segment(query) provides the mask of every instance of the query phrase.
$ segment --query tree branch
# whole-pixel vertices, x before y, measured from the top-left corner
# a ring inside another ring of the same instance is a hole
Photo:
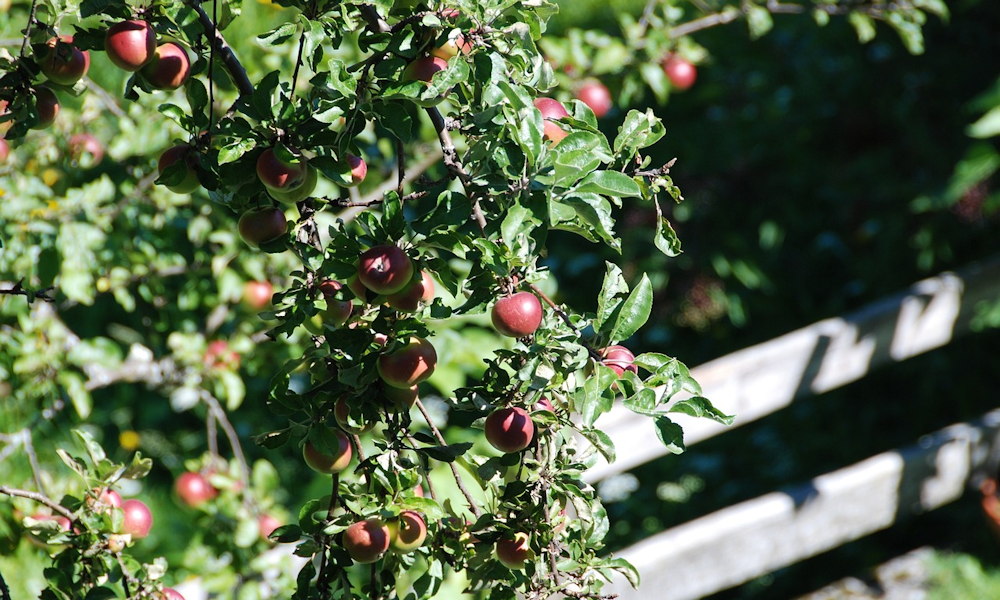
[[[242,448],[237,434],[225,411],[215,397],[203,389],[200,396],[214,415],[226,436],[234,455],[240,466],[242,489],[244,503],[250,503],[250,469]]]
[[[463,495],[466,499],[473,514],[477,519],[482,515],[473,498],[465,486],[454,462],[449,462],[448,464],[458,487]],[[444,446],[448,445],[438,429],[434,424],[419,397],[415,403],[429,427],[440,444]]]
[[[427,107],[426,111],[431,119],[438,136],[443,154],[444,162],[449,171],[457,177],[463,186],[468,197],[473,200],[472,214],[484,236],[487,224],[480,205],[479,195],[472,192],[471,177],[464,167],[459,159],[454,145],[444,119],[437,107]]]
[[[54,298],[48,294],[56,288],[52,286],[37,290],[33,290],[23,287],[23,279],[13,284],[6,283],[13,286],[8,289],[0,289],[0,295],[20,295],[25,296],[29,304],[38,299],[48,302],[53,302]]]
[[[254,87],[249,78],[245,69],[224,37],[217,29],[211,18],[200,5],[197,0],[187,0],[190,7],[196,11],[199,20],[210,42],[220,57],[233,79],[242,96],[252,96]]]
[[[77,520],[75,515],[70,511],[41,493],[33,492],[9,487],[4,485],[0,485],[0,494],[16,497],[21,497],[33,500],[46,506],[66,517],[73,523]]]

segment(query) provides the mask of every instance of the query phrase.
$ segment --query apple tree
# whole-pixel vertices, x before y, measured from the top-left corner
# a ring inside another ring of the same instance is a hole
[[[816,21],[846,16],[864,42],[884,20],[916,50],[925,13],[944,12],[941,3],[774,2],[650,3],[636,16],[621,16],[620,35],[574,31],[563,38],[545,35],[556,5],[545,1],[349,2],[298,0],[236,4],[212,1],[33,0],[16,4],[0,22],[18,43],[0,51],[0,220],[3,348],[0,358],[4,461],[24,458],[1,488],[6,539],[29,537],[49,557],[42,598],[178,598],[179,572],[198,578],[203,589],[248,598],[430,598],[453,586],[497,598],[601,597],[601,583],[617,572],[639,584],[632,565],[599,552],[610,523],[584,472],[598,460],[615,461],[615,448],[595,423],[617,403],[649,419],[650,440],[681,453],[684,439],[672,413],[731,422],[705,398],[681,361],[663,352],[635,354],[625,345],[650,316],[654,288],[646,275],[604,264],[602,289],[587,313],[567,309],[546,260],[550,233],[564,231],[621,253],[616,214],[626,205],[650,206],[658,215],[650,246],[669,258],[681,252],[667,210],[683,197],[669,175],[674,162],[653,165],[647,151],[667,133],[654,112],[624,109],[648,92],[661,101],[694,85],[705,53],[690,36],[707,27],[744,21],[754,36],[766,34],[776,13],[810,13]],[[181,564],[169,563],[142,546],[145,536],[157,537],[154,481],[158,459],[173,476],[172,492],[198,530],[194,541],[174,540]],[[145,414],[156,415],[159,433],[142,445],[126,422]],[[110,422],[120,429],[117,452],[101,437]],[[295,506],[281,506],[281,488],[295,488]],[[321,489],[305,485],[302,465],[322,481]],[[439,428],[442,412],[469,426]],[[254,429],[241,431],[232,421],[242,412]],[[4,598],[10,572],[0,574]]]

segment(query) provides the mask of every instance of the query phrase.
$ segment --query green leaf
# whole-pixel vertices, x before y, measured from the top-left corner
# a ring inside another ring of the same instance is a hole
[[[680,454],[684,452],[685,448],[682,428],[665,416],[656,417],[655,425],[657,436],[671,454]]]
[[[969,136],[982,139],[1000,135],[1000,105],[993,108],[968,127],[967,132]]]
[[[621,341],[629,338],[645,324],[651,313],[653,293],[652,286],[647,276],[643,274],[638,285],[633,290],[617,312],[612,326],[607,329],[607,322],[600,332],[607,333],[608,338],[613,341]]]
[[[590,192],[597,193],[618,198],[623,197],[637,197],[642,195],[638,184],[631,178],[621,172],[604,170],[593,172],[586,176],[574,190],[578,192]]]
[[[707,418],[725,425],[732,425],[735,416],[727,415],[715,407],[707,398],[699,396],[696,396],[679,401],[669,408],[669,412],[676,412],[686,414],[694,417]]]
[[[876,34],[875,22],[871,17],[865,14],[855,11],[848,14],[848,20],[854,29],[859,42],[863,44],[868,42],[875,38]]]
[[[769,10],[763,6],[758,5],[751,3],[746,3],[746,15],[747,23],[751,39],[758,39],[770,31],[773,26],[773,21]]]
[[[615,448],[613,443],[608,435],[599,429],[588,428],[584,428],[580,430],[581,435],[589,441],[602,455],[606,459],[609,464],[615,462]]]
[[[251,101],[254,109],[262,120],[268,120],[274,116],[274,111],[278,104],[273,101],[273,96],[280,80],[280,71],[272,71],[261,80],[255,88]]]
[[[606,261],[606,272],[599,297],[597,312],[593,324],[594,330],[601,330],[607,320],[617,308],[620,302],[619,297],[628,292],[628,288],[620,268],[612,263]]]
[[[472,448],[472,442],[462,442],[460,443],[443,446],[422,447],[417,449],[417,451],[426,454],[431,458],[443,462],[453,462],[459,457]]]
[[[66,370],[59,373],[57,378],[58,382],[62,385],[70,399],[76,413],[82,419],[86,419],[90,414],[93,408],[91,395],[86,388],[84,380],[82,376],[75,372]]]
[[[623,575],[634,589],[638,589],[640,582],[640,575],[636,567],[625,559],[620,557],[611,559],[604,562],[607,566]]]

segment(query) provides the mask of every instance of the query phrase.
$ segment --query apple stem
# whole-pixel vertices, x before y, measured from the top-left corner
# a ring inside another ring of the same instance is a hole
[[[448,464],[458,487],[463,495],[466,499],[473,514],[477,519],[481,516],[481,512],[465,485],[453,461]],[[423,404],[421,400],[417,397],[415,404],[421,413],[435,437],[442,446],[448,445],[438,429],[434,424]]]
[[[76,522],[77,518],[72,512],[41,493],[18,489],[4,485],[0,485],[0,494],[16,497],[21,497],[33,500],[48,507],[69,519],[72,522]]]

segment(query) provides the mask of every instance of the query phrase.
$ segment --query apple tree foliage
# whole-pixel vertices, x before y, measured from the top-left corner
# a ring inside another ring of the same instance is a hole
[[[669,257],[681,247],[662,206],[683,200],[667,165],[653,165],[646,153],[667,131],[652,111],[621,110],[614,135],[605,136],[591,107],[573,98],[578,75],[612,78],[622,106],[648,93],[665,102],[672,85],[662,66],[674,54],[698,64],[705,54],[691,36],[706,27],[742,21],[756,37],[770,30],[773,14],[810,13],[816,21],[846,16],[866,42],[880,20],[897,30],[915,52],[926,14],[945,14],[939,1],[884,5],[880,2],[711,2],[697,10],[685,2],[654,2],[620,20],[620,36],[575,30],[561,38],[546,36],[546,23],[558,5],[548,2],[278,0],[272,4],[34,0],[19,3],[0,17],[0,31],[24,37],[0,52],[0,126],[6,131],[0,173],[0,211],[2,460],[24,459],[2,483],[4,552],[14,553],[22,536],[52,557],[43,598],[156,598],[183,573],[196,577],[203,589],[244,598],[430,598],[454,585],[495,598],[600,597],[601,584],[616,571],[639,583],[629,563],[600,553],[609,519],[583,472],[597,460],[615,461],[615,447],[595,423],[617,402],[650,420],[650,437],[681,453],[684,435],[670,414],[680,413],[731,422],[705,399],[683,363],[664,353],[642,353],[620,374],[602,362],[601,349],[627,341],[649,318],[654,291],[648,277],[608,264],[594,310],[578,314],[551,300],[559,286],[545,265],[549,233],[562,230],[621,252],[616,213],[629,203],[655,207],[658,217],[652,244]],[[156,488],[140,483],[156,466],[139,448],[176,475],[186,470],[204,473],[219,495],[195,508],[193,540],[179,540],[181,563],[169,565],[123,531],[123,512],[100,499],[107,488],[142,497]],[[177,92],[157,91],[145,75],[117,72],[103,54],[107,27],[127,19],[147,20],[160,40],[181,43],[193,58],[190,76]],[[346,287],[324,296],[323,281],[352,282],[367,248],[397,244],[440,291],[415,313]],[[337,446],[336,402],[348,406],[347,426],[378,423],[374,431],[351,436],[352,464],[310,495],[295,490],[296,506],[280,507],[282,488],[307,487],[275,467],[299,456],[305,443],[332,454]],[[343,542],[343,531],[364,518],[391,521],[404,511],[417,511],[428,524],[428,540],[413,553],[387,553],[369,566],[355,565]],[[389,401],[377,364],[414,336],[428,339],[438,352],[437,372],[422,389],[414,411]],[[466,428],[441,431],[434,424],[444,410],[477,430],[491,411],[510,406],[530,411],[535,434],[526,450],[502,455]],[[527,291],[544,300],[542,325],[533,335],[506,341],[479,328],[497,297]],[[276,201],[255,174],[257,159],[269,148],[284,162],[305,162],[320,175],[316,189],[304,199]],[[69,86],[48,82],[40,67],[47,41],[55,35],[68,35],[93,60],[93,72]],[[238,218],[274,206],[284,212],[287,232],[257,246],[240,239]],[[156,159],[163,148],[188,143],[198,188],[192,195],[169,192],[189,175],[183,162],[157,172]],[[456,39],[465,42],[428,81],[409,76],[406,67]],[[557,143],[544,135],[546,123],[533,101],[556,96],[567,108]],[[240,304],[245,280],[275,281],[278,290],[265,310]],[[495,545],[525,534],[530,548],[522,570],[498,562]],[[54,89],[62,107],[51,132],[39,132],[41,87]],[[194,418],[207,433],[172,440],[170,419]],[[139,436],[127,422],[141,412],[158,417],[158,434]],[[352,302],[350,321],[342,325],[323,318],[333,302]],[[111,422],[120,431],[118,460],[99,438]],[[352,156],[370,165],[360,191],[354,186]],[[254,411],[254,431],[233,427],[237,411]],[[278,513],[285,524],[270,536],[264,519]],[[87,145],[84,134],[108,140]]]

